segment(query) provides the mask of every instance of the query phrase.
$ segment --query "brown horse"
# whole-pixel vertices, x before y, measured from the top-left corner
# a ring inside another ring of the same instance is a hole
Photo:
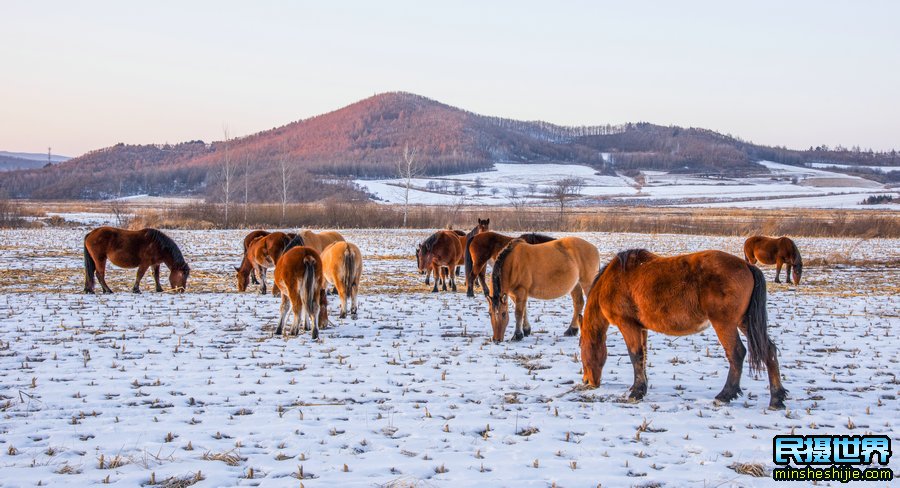
[[[621,252],[600,270],[589,294],[581,332],[581,349],[584,382],[592,386],[599,385],[607,354],[606,341],[608,326],[615,323],[624,338],[634,370],[634,381],[629,398],[638,402],[647,392],[646,357],[648,330],[678,336],[697,333],[712,325],[725,351],[730,367],[724,388],[715,398],[721,402],[729,402],[741,394],[740,381],[746,350],[740,339],[739,331],[746,335],[749,349],[749,364],[752,371],[760,370],[764,363],[768,372],[770,387],[770,408],[781,410],[786,393],[781,383],[776,348],[767,334],[766,289],[764,277],[759,269],[730,254],[718,251],[707,251],[671,257],[661,257],[642,249]]]
[[[170,269],[170,284],[174,290],[184,292],[190,269],[176,243],[168,236],[159,230],[150,228],[134,231],[110,227],[100,227],[87,234],[84,239],[85,293],[94,293],[94,275],[99,282],[104,293],[113,293],[105,281],[106,264],[108,259],[114,265],[124,268],[137,268],[136,278],[132,289],[133,293],[140,293],[139,284],[148,268],[152,268],[157,293],[163,291],[159,278],[161,262]]]
[[[246,257],[248,262],[254,269],[260,280],[260,294],[267,294],[266,273],[268,268],[274,267],[283,253],[293,247],[304,245],[304,240],[298,235],[292,236],[282,232],[274,232],[267,235],[254,239],[248,248]],[[243,267],[237,270],[238,288],[241,292],[245,291],[248,284],[249,273]],[[272,293],[277,295],[278,290],[276,286]]]
[[[453,231],[443,230],[433,234],[416,247],[416,255],[418,268],[421,273],[429,269],[433,272],[435,280],[432,292],[438,292],[439,280],[446,292],[448,277],[453,291],[457,290],[453,273],[448,272],[442,273],[443,266],[449,269],[453,267],[459,262],[463,252],[459,237]]]
[[[339,233],[335,231],[325,231],[318,233],[316,233],[310,230],[303,230],[298,233],[303,240],[305,246],[309,247],[321,253],[330,245],[336,242],[345,241],[344,237]]]
[[[336,242],[325,249],[321,254],[325,279],[336,288],[340,299],[340,318],[345,318],[347,314],[347,300],[349,296],[351,300],[350,312],[352,320],[357,318],[357,294],[362,271],[362,254],[356,245],[346,242]]]
[[[599,252],[591,243],[576,237],[566,237],[541,244],[529,244],[521,239],[513,239],[498,255],[492,273],[492,294],[487,298],[488,302],[494,341],[499,342],[503,340],[509,320],[508,309],[508,296],[514,301],[516,324],[512,340],[517,341],[530,334],[531,328],[527,318],[527,301],[529,297],[545,300],[554,299],[570,293],[573,301],[573,318],[564,335],[570,336],[577,335],[584,303],[584,292],[589,290],[599,263]]]
[[[468,249],[471,240],[477,235],[486,232],[490,231],[490,218],[486,219],[477,218],[477,224],[470,232],[466,234],[466,238],[463,245],[464,255],[464,268],[467,279],[471,271],[472,259]],[[474,296],[473,294],[467,296]]]
[[[295,318],[290,332],[295,335],[299,335],[300,320],[302,315],[304,330],[309,330],[309,323],[313,324],[311,338],[316,341],[319,336],[319,328],[328,324],[326,289],[321,257],[314,249],[300,245],[285,251],[277,262],[274,275],[275,286],[282,290],[279,324],[274,334],[288,336],[284,332],[285,320],[289,307],[293,312]]]
[[[490,231],[476,234],[469,242],[466,252],[466,276],[467,296],[474,297],[474,287],[477,279],[481,286],[485,296],[489,296],[489,292],[485,278],[486,267],[489,262],[495,260],[500,251],[514,238]],[[536,233],[526,233],[518,237],[529,244],[537,244],[552,241],[556,238]]]
[[[243,241],[243,251],[241,265],[235,268],[236,271],[245,270],[249,275],[250,280],[252,284],[259,284],[254,268],[249,262],[246,256],[248,248],[254,239],[268,235],[271,232],[264,230],[255,230],[246,235]],[[244,291],[241,287],[239,278],[238,286],[240,291]]]
[[[780,274],[783,265],[787,264],[786,275],[786,280],[791,283],[793,274],[793,283],[799,286],[803,268],[802,258],[798,249],[794,242],[787,237],[773,238],[762,236],[754,236],[745,240],[744,251],[746,261],[751,264],[761,263],[769,265],[776,264],[776,271],[775,282],[780,284]]]

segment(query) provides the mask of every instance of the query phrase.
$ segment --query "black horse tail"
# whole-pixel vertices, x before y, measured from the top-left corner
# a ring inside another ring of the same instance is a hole
[[[749,303],[743,317],[748,346],[748,361],[751,372],[761,371],[766,362],[777,355],[777,347],[771,342],[767,332],[767,324],[768,320],[766,307],[767,297],[765,277],[758,267],[751,265],[747,265],[753,276],[753,288]]]
[[[94,275],[96,271],[96,264],[90,254],[86,245],[85,244],[83,248],[84,254],[85,280],[85,290],[87,291],[93,288]]]
[[[354,254],[349,246],[347,246],[344,255],[344,275],[342,278],[344,285],[347,294],[351,294],[355,275],[355,265]]]
[[[308,310],[312,311],[313,304],[317,303],[317,296],[316,281],[315,258],[311,255],[304,258],[304,280],[302,292],[305,296]]]

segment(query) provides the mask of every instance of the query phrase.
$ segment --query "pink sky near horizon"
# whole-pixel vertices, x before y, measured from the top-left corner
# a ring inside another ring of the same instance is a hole
[[[644,121],[707,128],[759,143],[803,149],[820,144],[870,147],[877,150],[900,148],[900,29],[896,28],[900,5],[896,2],[756,2],[749,6],[710,2],[457,2],[451,5],[414,2],[157,2],[141,4],[97,0],[82,2],[43,1],[3,3],[0,37],[0,150],[56,153],[73,156],[117,143],[156,143],[221,139],[223,123],[238,137],[336,109],[379,92],[408,91],[477,113],[571,125]]]

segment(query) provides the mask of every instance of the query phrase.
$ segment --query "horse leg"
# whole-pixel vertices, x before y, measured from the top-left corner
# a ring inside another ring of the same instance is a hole
[[[523,313],[523,330],[525,337],[530,336],[531,332],[531,326],[527,313],[527,308]]]
[[[351,287],[351,308],[350,312],[351,316],[351,319],[356,320],[357,318],[357,303],[358,287],[358,283],[354,282]]]
[[[148,266],[144,265],[140,265],[137,270],[135,282],[132,289],[132,293],[140,293],[139,285],[142,279],[148,268]]]
[[[280,308],[280,316],[277,328],[276,327],[275,335],[283,334],[283,330],[286,316],[290,306],[290,302],[288,296],[283,293]]]
[[[647,331],[640,325],[636,323],[623,322],[619,327],[625,341],[633,367],[634,373],[634,381],[629,396],[629,400],[634,401],[640,401],[646,395],[647,389],[646,366],[646,353]]]
[[[434,285],[431,293],[437,293],[441,275],[440,267],[436,264],[432,264],[432,271],[434,279]]]
[[[781,258],[777,258],[776,263],[776,272],[775,283],[780,283],[780,275],[783,264],[784,264]]]
[[[514,313],[516,322],[513,336],[511,340],[514,341],[519,341],[523,339],[525,335],[523,328],[526,313],[527,301],[527,296],[525,295],[514,297],[515,307]],[[530,329],[528,333],[530,334]]]
[[[319,336],[319,328],[320,326],[318,318],[319,314],[319,304],[316,300],[313,303],[307,304],[306,308],[309,319],[312,324],[312,329],[311,338],[314,340],[318,340]],[[320,325],[324,327],[324,323]]]
[[[449,273],[449,278],[451,286],[451,288],[453,292],[457,292],[457,288],[454,271],[452,269],[448,269]],[[458,270],[458,266],[456,269]]]
[[[791,262],[785,262],[786,272],[786,283],[789,284],[792,282],[791,275],[792,277],[792,273],[793,263]]]
[[[478,276],[478,279],[480,283],[480,285],[485,296],[489,296],[489,291],[488,286],[486,282],[485,275],[486,277],[486,272],[484,268],[482,268],[482,270]]]
[[[429,269],[425,271],[427,272],[426,273],[425,284],[428,285],[430,284],[430,278],[433,270]]]
[[[770,401],[769,408],[773,410],[780,410],[785,409],[784,401],[787,395],[787,391],[781,382],[780,368],[777,356],[777,349],[770,339],[769,344],[770,355],[766,360],[766,365],[770,388]]]
[[[746,350],[740,338],[737,327],[721,323],[713,323],[713,327],[725,351],[726,356],[729,363],[729,370],[725,385],[720,393],[715,397],[718,402],[727,403],[733,400],[743,393],[740,387],[740,383],[742,372],[742,366],[746,354]]]
[[[579,332],[582,320],[582,314],[585,302],[581,286],[579,284],[572,290],[570,294],[572,298],[574,311],[573,312],[573,318],[568,329],[564,333],[565,336],[577,336]]]
[[[96,260],[96,275],[99,282],[104,293],[114,293],[111,289],[107,284],[105,280],[106,262],[106,258]]]
[[[346,318],[347,312],[347,296],[350,290],[343,289],[345,290],[337,289],[338,293],[340,302],[340,311],[339,318],[342,319]],[[335,285],[336,290],[338,285]]]
[[[251,282],[253,284],[259,285],[259,282],[256,275],[255,267],[251,266],[250,272],[250,276]]]
[[[448,290],[447,283],[450,273],[448,268],[441,267],[440,269],[442,286],[441,291],[446,291]]]
[[[260,294],[264,296],[267,292],[266,275],[266,270],[264,267],[257,265],[256,267],[260,282]]]
[[[153,277],[155,284],[155,292],[162,292],[163,289],[160,283],[160,264],[152,266]]]

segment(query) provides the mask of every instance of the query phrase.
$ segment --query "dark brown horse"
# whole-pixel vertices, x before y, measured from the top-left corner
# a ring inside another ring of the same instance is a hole
[[[255,270],[260,280],[260,294],[267,294],[266,275],[268,268],[274,267],[283,253],[296,246],[304,246],[304,241],[299,235],[280,232],[274,232],[264,236],[258,237],[251,242],[247,252],[247,260]],[[239,291],[244,292],[248,284],[249,273],[242,268],[237,270],[238,286]],[[279,290],[276,285],[273,289],[273,294],[277,295]]]
[[[678,336],[694,334],[712,326],[725,350],[730,367],[724,388],[715,398],[721,402],[729,402],[742,393],[740,386],[743,361],[747,352],[740,338],[739,331],[747,337],[750,371],[759,371],[764,364],[768,373],[770,388],[770,409],[783,409],[786,392],[781,383],[776,348],[767,333],[766,288],[764,277],[759,269],[730,254],[718,251],[707,251],[671,257],[662,257],[642,249],[623,251],[601,268],[589,293],[581,329],[581,349],[584,382],[592,386],[599,385],[607,354],[607,331],[610,324],[616,324],[624,338],[634,370],[634,382],[631,388],[630,399],[639,402],[647,392],[646,357],[648,330]]]
[[[486,266],[495,259],[500,252],[514,238],[490,231],[486,231],[476,235],[470,240],[466,249],[466,276],[467,296],[474,297],[474,285],[479,282],[485,296],[490,295],[486,282]],[[536,233],[526,233],[518,237],[529,244],[537,244],[552,241],[556,238]]]
[[[252,241],[258,237],[263,237],[270,234],[270,232],[265,230],[255,230],[246,235],[243,241],[243,248],[242,261],[240,267],[234,269],[237,271],[244,270],[249,274],[250,280],[252,284],[259,284],[254,268],[247,259],[247,251]],[[241,291],[240,278],[238,286],[240,291]]]
[[[452,291],[456,291],[454,273],[447,271],[442,271],[442,268],[452,269],[459,262],[463,252],[459,237],[454,231],[442,230],[433,234],[416,247],[416,255],[419,272],[425,272],[430,269],[433,273],[435,280],[432,292],[437,292],[439,283],[443,285],[443,290],[447,291],[447,282],[449,278]]]
[[[780,284],[780,274],[783,265],[787,265],[786,274],[786,280],[791,283],[793,274],[793,283],[799,286],[803,268],[802,258],[798,249],[794,242],[787,237],[773,238],[762,236],[754,236],[745,240],[744,251],[746,261],[751,264],[761,263],[769,265],[776,264],[776,271],[775,282]]]
[[[85,293],[94,293],[94,275],[99,282],[104,293],[113,293],[105,281],[106,264],[107,260],[118,267],[127,268],[138,268],[132,292],[140,293],[139,284],[148,269],[152,268],[157,293],[163,291],[159,278],[161,264],[165,264],[170,269],[170,284],[175,291],[184,292],[190,269],[176,243],[168,236],[159,230],[150,228],[134,231],[110,227],[100,227],[87,234],[84,239]]]

